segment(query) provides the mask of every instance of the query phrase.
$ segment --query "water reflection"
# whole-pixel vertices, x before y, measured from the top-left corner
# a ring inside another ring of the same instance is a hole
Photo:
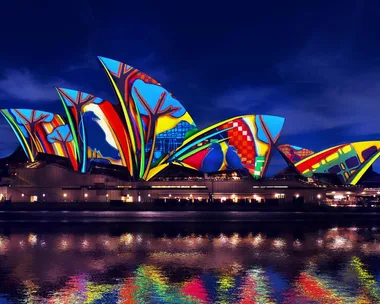
[[[302,226],[294,228],[283,224],[275,231],[264,228],[225,229],[221,228],[220,232],[194,231],[190,229],[164,228],[158,233],[126,227],[118,227],[114,230],[97,228],[95,233],[91,226],[66,229],[43,227],[38,228],[26,226],[21,228],[8,227],[0,229],[0,303],[240,303],[380,303],[380,236],[375,226],[345,226],[306,229],[301,233]]]

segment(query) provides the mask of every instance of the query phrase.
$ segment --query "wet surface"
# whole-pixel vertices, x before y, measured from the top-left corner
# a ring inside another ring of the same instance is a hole
[[[294,223],[276,222],[250,222],[140,223],[2,223],[0,227],[0,303],[380,303],[380,222],[367,220],[363,221],[326,222],[312,223],[302,221]]]

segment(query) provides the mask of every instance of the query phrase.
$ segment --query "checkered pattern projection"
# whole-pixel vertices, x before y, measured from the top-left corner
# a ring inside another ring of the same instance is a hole
[[[186,139],[183,145],[176,150],[168,160],[170,162],[175,162],[206,173],[216,172],[222,170],[248,170],[250,174],[257,178],[262,177],[265,171],[273,144],[277,139],[283,124],[284,119],[280,117],[260,115],[248,115],[230,119],[209,127],[201,131]]]
[[[89,172],[95,163],[106,165],[114,165],[126,167],[132,180],[149,180],[170,164],[183,166],[208,173],[224,170],[245,170],[256,178],[261,178],[264,174],[273,145],[278,139],[284,123],[284,118],[267,115],[249,115],[232,118],[199,130],[189,113],[172,93],[167,90],[156,80],[135,68],[122,62],[104,57],[98,58],[115,93],[115,99],[109,101],[84,92],[63,88],[56,88],[65,114],[64,118],[56,114],[35,110],[6,109],[1,112],[14,131],[30,161],[34,161],[38,153],[46,153],[69,158],[74,169],[83,173]]]

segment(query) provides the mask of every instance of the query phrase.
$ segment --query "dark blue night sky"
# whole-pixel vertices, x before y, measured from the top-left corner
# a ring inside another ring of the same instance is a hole
[[[198,125],[202,127],[236,115],[252,113],[281,115],[287,119],[280,141],[318,150],[340,143],[359,140],[380,139],[379,111],[380,107],[380,1],[374,1],[212,1],[81,1],[3,1],[0,12],[1,43],[0,52],[0,107],[22,107],[40,109],[63,113],[54,86],[76,89],[108,99],[115,100],[110,86],[96,56],[103,56],[119,60],[136,67],[157,79],[180,100],[189,111]],[[0,156],[8,155],[17,146],[16,138],[5,122],[1,120]],[[271,166],[277,170],[286,164],[275,156]]]

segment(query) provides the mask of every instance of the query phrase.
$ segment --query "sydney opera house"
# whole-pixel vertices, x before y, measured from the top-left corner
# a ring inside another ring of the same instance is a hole
[[[199,130],[195,121],[179,101],[156,80],[133,67],[115,60],[99,57],[100,62],[115,93],[115,101],[110,101],[82,92],[64,88],[56,88],[61,102],[64,115],[31,109],[2,109],[1,113],[14,132],[20,144],[18,152],[2,160],[1,198],[18,202],[42,201],[47,202],[72,202],[83,201],[100,202],[113,201],[136,202],[182,199],[193,201],[234,201],[263,202],[273,200],[285,202],[300,198],[307,202],[325,201],[325,199],[350,201],[350,197],[380,194],[374,187],[377,176],[372,170],[372,165],[380,155],[380,141],[370,141],[342,144],[317,152],[278,141],[286,118],[268,115],[249,114],[231,118]],[[289,165],[274,177],[264,179],[272,154],[276,149]]]

